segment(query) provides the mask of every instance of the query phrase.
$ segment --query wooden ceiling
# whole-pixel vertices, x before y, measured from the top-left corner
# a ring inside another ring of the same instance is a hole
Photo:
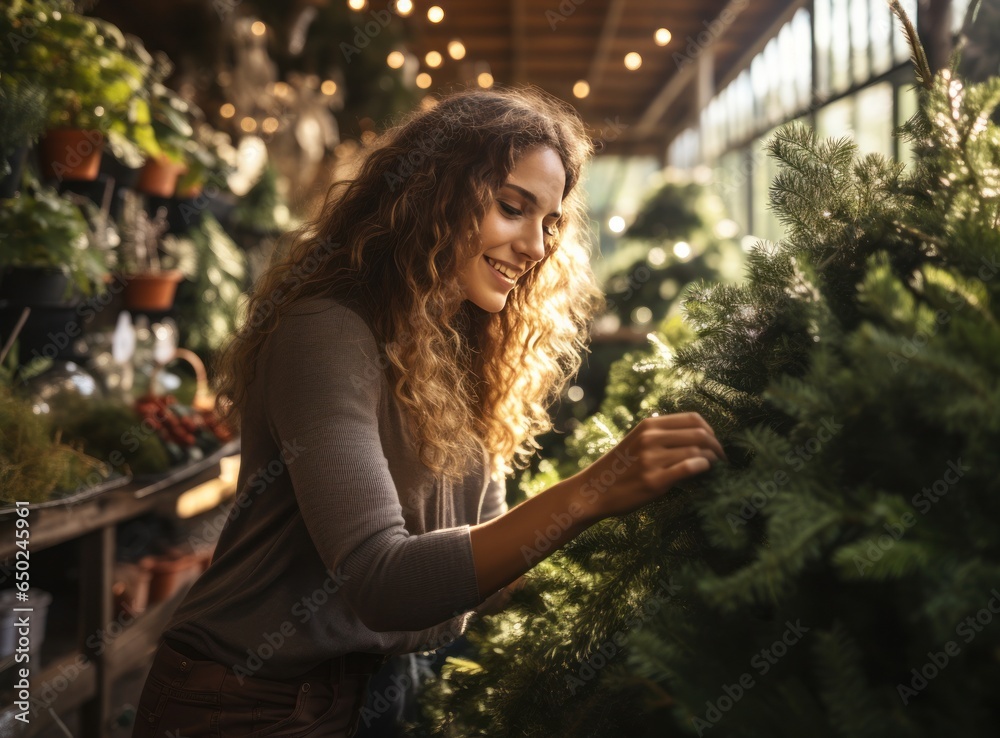
[[[421,70],[432,75],[432,93],[472,83],[485,66],[498,85],[534,84],[575,105],[587,123],[601,153],[665,155],[668,142],[688,125],[709,97],[738,73],[778,25],[803,3],[799,0],[564,0],[438,0],[446,15],[439,24],[428,21],[425,4],[418,2],[409,20],[414,38],[410,50],[421,59]],[[456,62],[447,55],[447,43],[457,37],[466,46],[466,58]],[[423,61],[426,52],[438,50],[446,61],[432,70]],[[640,53],[643,64],[634,72],[626,68],[623,57],[630,52]],[[661,47],[654,42],[654,32],[662,26],[673,34],[669,44]],[[571,90],[578,80],[587,80],[591,91],[585,99],[576,98]]]

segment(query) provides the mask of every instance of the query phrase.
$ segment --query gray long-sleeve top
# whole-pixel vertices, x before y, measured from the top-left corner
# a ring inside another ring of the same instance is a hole
[[[506,512],[504,483],[488,478],[486,449],[458,486],[433,474],[417,457],[401,410],[382,370],[386,362],[368,325],[358,314],[330,298],[314,298],[293,306],[263,344],[241,425],[241,460],[237,495],[223,524],[212,563],[177,608],[164,633],[247,675],[277,679],[294,677],[328,658],[354,651],[397,654],[438,649],[459,637],[488,593],[479,593],[469,528]]]

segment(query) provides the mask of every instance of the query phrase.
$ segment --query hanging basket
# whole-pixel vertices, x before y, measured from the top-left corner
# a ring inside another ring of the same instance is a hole
[[[129,310],[148,311],[162,311],[169,310],[173,304],[178,284],[183,278],[182,272],[178,270],[166,270],[168,271],[149,272],[129,275],[123,293],[123,299],[124,307]]]
[[[97,130],[85,130],[65,128],[48,130],[39,140],[38,149],[40,170],[44,178],[58,180],[94,181],[98,176],[103,149],[104,134]]]
[[[187,166],[175,162],[166,157],[148,159],[140,173],[136,189],[147,194],[168,198],[173,196],[179,178],[186,170]]]

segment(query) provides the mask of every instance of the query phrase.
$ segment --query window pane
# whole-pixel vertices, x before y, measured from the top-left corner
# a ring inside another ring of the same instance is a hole
[[[901,63],[910,59],[911,52],[901,25],[899,21],[893,16],[894,25],[893,44],[896,62]],[[917,5],[916,0],[900,0],[900,4],[913,25],[917,28]]]
[[[813,36],[816,47],[817,81],[817,93],[824,98],[830,94],[831,86],[831,15],[830,0],[814,0],[814,13]]]
[[[892,135],[895,124],[893,118],[893,90],[890,82],[882,82],[859,91],[856,96],[856,139],[861,154],[879,153],[892,159],[894,146]]]
[[[831,79],[831,88],[834,93],[840,92],[848,88],[850,84],[850,48],[848,0],[832,0],[831,35],[832,58]]]
[[[869,9],[871,46],[872,54],[872,76],[881,74],[887,71],[893,66],[891,36],[894,32],[891,11],[886,0],[870,0]]]
[[[816,125],[817,136],[822,139],[831,138],[839,138],[846,135],[854,136],[853,124],[854,120],[854,100],[852,95],[825,106],[817,112]]]
[[[791,27],[794,41],[793,46],[795,78],[796,100],[795,107],[796,111],[808,108],[812,103],[812,62],[811,29],[808,11],[803,8],[796,12],[791,23]]]
[[[869,41],[868,0],[851,0],[850,18],[853,80],[855,84],[862,84],[870,78],[870,70],[868,61]]]

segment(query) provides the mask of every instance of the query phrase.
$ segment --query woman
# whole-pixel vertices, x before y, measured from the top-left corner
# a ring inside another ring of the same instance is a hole
[[[591,268],[579,179],[593,146],[573,108],[531,87],[518,90],[462,91],[410,115],[382,137],[350,180],[335,185],[319,219],[296,233],[263,275],[249,301],[246,320],[223,354],[217,373],[221,408],[241,428],[242,460],[237,493],[210,567],[194,585],[168,624],[141,696],[134,736],[353,736],[361,723],[368,680],[389,655],[434,651],[457,640],[473,616],[500,609],[527,570],[598,520],[627,513],[665,494],[672,484],[707,469],[723,452],[709,425],[696,413],[644,419],[612,451],[588,468],[507,511],[504,477],[531,458],[535,436],[552,428],[547,411],[578,370],[592,320],[605,304]]]

